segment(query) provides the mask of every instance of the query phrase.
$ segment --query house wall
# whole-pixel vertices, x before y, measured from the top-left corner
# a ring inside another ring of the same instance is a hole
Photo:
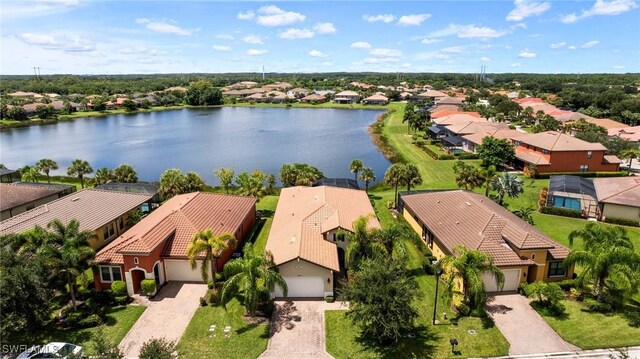
[[[640,220],[640,207],[635,207],[616,204],[605,203],[603,207],[603,217],[622,218],[634,220]]]
[[[110,289],[112,283],[103,283],[101,280],[100,273],[100,269],[98,268],[98,269],[93,271],[95,288],[98,290],[103,290]],[[125,280],[125,272],[123,267],[124,266],[115,264],[113,265],[108,265],[111,266],[119,266],[122,274],[123,276],[123,280]]]
[[[127,231],[131,227],[128,223],[129,214],[137,209],[137,207],[119,217],[115,218],[111,221],[103,226],[96,229],[94,237],[90,239],[89,243],[92,249],[98,250]],[[103,230],[110,224],[112,224],[114,229],[114,234],[108,238],[104,238]],[[124,222],[124,228],[120,229],[118,224],[120,217]]]
[[[619,164],[607,164],[604,160],[604,151],[592,151],[592,157],[588,158],[588,151],[551,151],[545,154],[542,149],[521,142],[516,148],[516,152],[525,153],[533,153],[543,157],[549,161],[551,165],[537,166],[537,173],[562,172],[581,172],[580,165],[588,165],[588,171],[592,172],[615,171],[619,171]]]
[[[324,292],[333,292],[333,271],[301,259],[296,259],[278,266],[282,277],[294,277],[298,276],[319,277],[324,278]]]
[[[5,210],[0,213],[0,220],[4,220],[12,217],[41,205],[48,203],[61,197],[57,192],[46,197],[31,202],[25,203],[21,205],[11,209]]]

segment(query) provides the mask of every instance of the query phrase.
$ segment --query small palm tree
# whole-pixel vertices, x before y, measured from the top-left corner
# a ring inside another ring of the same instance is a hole
[[[136,183],[138,180],[137,174],[133,167],[127,164],[122,164],[114,169],[113,174],[114,178],[116,182],[132,183]]]
[[[628,149],[623,151],[618,155],[622,158],[625,158],[629,160],[629,169],[631,169],[633,159],[636,158],[640,159],[640,150],[636,149]]]
[[[50,171],[52,170],[56,170],[60,167],[59,166],[56,161],[55,161],[51,159],[45,159],[47,158],[39,160],[36,164],[36,168],[47,176],[47,182],[50,183]]]
[[[365,190],[368,195],[368,189],[369,183],[376,180],[376,177],[374,172],[371,168],[367,167],[366,167],[361,170],[360,179],[361,180],[365,183]]]
[[[105,167],[104,168],[98,169],[95,174],[93,178],[93,182],[94,186],[96,186],[108,183],[113,181],[114,178],[113,171]]]
[[[201,266],[201,273],[204,283],[208,282],[209,270],[210,269],[211,280],[215,286],[217,267],[217,259],[227,248],[236,246],[236,237],[229,233],[223,233],[215,237],[211,229],[207,229],[203,231],[196,232],[192,238],[192,242],[188,246],[186,252],[192,270],[197,268],[197,259],[203,258]]]
[[[418,168],[413,164],[406,164],[403,173],[403,183],[407,185],[407,191],[410,192],[411,188],[423,183],[421,175]]]
[[[221,300],[224,306],[236,294],[242,293],[244,298],[244,305],[247,311],[252,317],[255,316],[257,306],[260,292],[264,290],[273,291],[276,285],[281,289],[284,296],[286,297],[288,293],[287,283],[278,271],[278,267],[275,265],[271,252],[262,253],[254,251],[251,243],[247,243],[243,249],[244,257],[231,260],[224,267],[224,274],[227,279],[222,288],[221,296]]]
[[[491,184],[493,180],[497,173],[496,167],[492,165],[485,169],[481,170],[481,174],[484,181],[485,187],[485,196],[489,197],[489,192]]]
[[[389,167],[385,173],[384,178],[385,183],[390,186],[394,186],[394,205],[397,204],[398,196],[398,187],[403,181],[403,175],[405,168],[404,164],[398,163]]]
[[[515,198],[524,192],[523,180],[520,178],[505,171],[502,175],[494,177],[491,185],[492,189],[498,192],[499,205],[503,205],[504,201],[504,197],[507,196],[510,198]]]
[[[234,176],[235,178],[235,173],[233,169],[231,168],[222,168],[214,170],[214,173],[218,178],[221,185],[225,190],[225,191],[228,195],[229,192],[229,187],[231,186]]]
[[[36,167],[30,167],[25,171],[23,172],[21,176],[21,180],[25,182],[37,182],[38,171]]]
[[[380,242],[375,240],[376,233],[368,228],[368,223],[370,216],[362,216],[353,221],[353,232],[347,231],[342,232],[339,234],[347,236],[348,242],[345,252],[345,258],[347,266],[351,267],[355,267],[362,259],[369,258],[377,254],[385,254],[386,252],[385,247]]]
[[[364,167],[364,165],[362,161],[357,159],[353,159],[355,160],[352,160],[349,166],[349,170],[353,173],[354,173],[354,180],[358,181],[358,174]]]
[[[182,173],[179,169],[168,169],[161,175],[160,180],[159,191],[162,198],[167,199],[180,194],[185,193],[184,191],[186,184],[185,178]]]
[[[522,219],[528,223],[532,225],[534,225],[534,220],[532,215],[535,211],[533,207],[525,207],[527,208],[522,208],[513,210],[513,214]]]
[[[88,162],[80,159],[77,159],[72,162],[70,166],[67,170],[67,174],[70,176],[75,176],[81,180],[81,187],[84,188],[84,176],[87,174],[93,173],[93,169]]]

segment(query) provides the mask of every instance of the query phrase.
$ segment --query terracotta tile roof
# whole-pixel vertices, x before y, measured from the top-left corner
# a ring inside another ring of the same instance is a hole
[[[622,163],[622,160],[617,157],[618,156],[612,155],[605,155],[604,157],[604,161],[607,163],[613,164],[617,163],[618,164]]]
[[[435,118],[432,118],[432,121],[436,124],[440,125],[444,125],[467,124],[470,122],[489,122],[484,119],[471,115],[463,113],[458,113],[447,116]]]
[[[437,110],[439,109],[437,109],[432,112],[431,113],[431,118],[438,118],[456,114],[464,114],[472,116],[479,118],[481,118],[480,114],[476,112],[471,112],[459,111],[455,109],[452,109],[446,108],[444,109]]]
[[[606,178],[599,178],[593,179],[598,201],[605,203],[617,204],[635,207],[640,207],[640,177],[634,176],[628,177]]]
[[[438,191],[402,196],[405,206],[425,224],[450,254],[456,245],[463,245],[468,248],[480,250],[493,256],[495,264],[499,266],[522,265],[530,265],[534,263],[530,260],[520,258],[512,248],[521,249],[547,249],[557,259],[564,258],[569,253],[569,249],[557,243],[524,221],[486,197],[469,191],[455,190],[453,191]]]
[[[360,96],[357,92],[348,90],[340,92],[334,95],[337,97],[354,96]]]
[[[614,128],[628,128],[629,126],[625,124],[618,122],[617,121],[605,118],[591,118],[586,121],[602,127],[608,130]]]
[[[561,111],[563,112],[556,115],[552,114],[553,117],[558,121],[564,123],[568,122],[577,121],[581,119],[583,119],[590,122],[589,120],[594,119],[591,117],[578,112],[565,111]]]
[[[296,187],[284,188],[281,192],[266,246],[266,250],[271,251],[276,264],[282,264],[298,258],[332,270],[339,271],[339,266],[336,245],[332,242],[325,240],[322,234],[339,227],[349,231],[353,230],[353,223],[358,217],[371,215],[368,224],[370,228],[381,228],[365,191],[327,186],[317,187]]]
[[[517,150],[515,154],[517,158],[523,161],[531,164],[540,165],[550,165],[550,162],[546,158],[541,155],[532,152],[526,151],[519,151]]]
[[[599,143],[591,143],[563,133],[554,131],[548,131],[534,134],[524,134],[518,138],[520,142],[551,151],[605,151],[606,147]]]
[[[530,97],[523,97],[525,98],[521,98],[513,99],[513,101],[520,104],[531,103],[545,103],[542,99],[538,98]]]
[[[57,193],[63,192],[64,189],[42,186],[36,186],[22,185],[18,183],[14,183],[10,184],[6,183],[0,183],[0,210],[3,211],[7,210],[26,204],[30,203]]]
[[[460,105],[464,102],[465,98],[457,97],[453,97],[447,96],[435,101],[439,105]]]
[[[66,223],[73,219],[77,219],[80,224],[80,230],[94,231],[109,222],[138,207],[143,203],[150,200],[152,196],[147,194],[131,193],[89,189],[84,189],[13,217],[4,221],[0,222],[0,235],[22,232],[33,228],[37,225],[45,226],[54,219],[59,219]]]
[[[511,140],[516,138],[522,135],[523,133],[516,130],[510,129],[497,129],[497,130],[485,132],[475,133],[462,136],[465,139],[475,144],[481,144],[483,139],[490,136],[499,139],[504,139]]]
[[[388,101],[388,97],[387,97],[383,95],[375,94],[364,99],[363,101]]]
[[[617,128],[613,128],[608,130],[608,136],[616,136],[632,141],[640,141],[640,126],[633,126],[635,127]]]
[[[490,131],[495,131],[499,129],[509,129],[509,125],[504,123],[488,122],[471,122],[464,124],[456,124],[448,126],[447,127],[448,130],[458,135],[463,135],[477,133],[484,133]]]
[[[428,90],[428,91],[421,93],[417,96],[428,97],[439,98],[448,96],[444,93],[436,90]]]
[[[186,249],[195,232],[211,228],[215,236],[227,232],[234,234],[242,225],[247,216],[255,206],[256,198],[249,197],[217,194],[202,192],[194,192],[173,197],[99,252],[96,259],[100,263],[123,263],[122,253],[149,253],[159,246],[164,244],[162,256],[182,258],[186,257]]]
[[[311,101],[326,100],[326,96],[317,94],[313,93],[315,94],[310,94],[302,98],[301,100],[306,101]]]

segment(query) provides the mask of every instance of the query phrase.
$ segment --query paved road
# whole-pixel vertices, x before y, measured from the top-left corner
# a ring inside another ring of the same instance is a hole
[[[199,305],[199,298],[205,295],[207,288],[206,284],[170,282],[160,290],[159,294],[152,300],[142,299],[143,304],[148,307],[121,342],[119,346],[125,353],[126,358],[136,358],[143,343],[153,338],[164,338],[175,341],[179,340]]]
[[[541,353],[566,352],[580,350],[580,348],[564,341],[544,320],[529,304],[529,299],[519,294],[508,294],[502,295],[490,296],[487,303],[487,311],[510,345],[509,355],[521,355]]]
[[[309,358],[333,358],[326,352],[325,342],[324,311],[334,309],[348,309],[339,302],[332,303],[316,300],[297,300],[293,301],[277,301],[271,325],[271,336],[267,349],[259,358],[264,359]]]
[[[625,359],[623,353],[627,355],[626,359],[640,359],[640,346],[621,349],[607,348],[609,349],[600,349],[568,352],[556,353],[545,353],[500,357],[488,358],[485,359],[580,359],[584,358],[595,359]]]

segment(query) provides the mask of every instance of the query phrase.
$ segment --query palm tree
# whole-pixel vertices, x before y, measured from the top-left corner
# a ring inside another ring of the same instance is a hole
[[[259,297],[259,293],[263,290],[273,291],[276,285],[281,289],[284,296],[286,297],[288,293],[287,283],[278,271],[278,269],[274,262],[271,252],[255,252],[251,243],[247,243],[243,249],[244,257],[230,260],[224,267],[224,274],[227,279],[222,288],[221,296],[221,300],[224,306],[236,294],[243,293],[245,307],[251,316],[255,316],[256,309]]]
[[[484,180],[485,186],[485,196],[487,196],[488,197],[491,184],[493,181],[493,179],[497,173],[496,167],[492,165],[485,169],[481,169],[481,174]]]
[[[54,160],[45,158],[38,161],[35,166],[40,171],[44,173],[47,177],[47,182],[50,183],[50,171],[52,170],[56,170],[60,167],[59,166]]]
[[[22,181],[27,182],[37,182],[38,171],[36,167],[27,167],[29,168],[22,172],[21,179]]]
[[[353,173],[354,173],[354,180],[358,181],[358,174],[364,167],[363,163],[362,161],[358,159],[353,159],[355,160],[352,160],[349,166],[349,170]]]
[[[234,176],[235,178],[235,173],[233,169],[231,168],[222,168],[215,170],[214,173],[218,178],[222,186],[227,194],[229,193],[229,188],[232,183]]]
[[[88,162],[80,159],[77,159],[72,162],[70,166],[67,170],[67,174],[70,176],[74,176],[78,177],[81,181],[81,187],[84,188],[84,176],[93,172],[93,169]]]
[[[413,243],[417,248],[421,248],[423,243],[420,238],[413,229],[409,228],[406,224],[395,223],[380,230],[372,230],[372,236],[377,245],[381,245],[385,252],[384,254],[392,257],[395,259],[405,258],[407,254],[407,249],[406,245],[407,241]]]
[[[522,179],[505,171],[502,175],[494,177],[494,178],[491,184],[492,189],[498,191],[498,195],[499,203],[502,207],[505,195],[511,198],[515,198],[524,192],[523,181]]]
[[[398,163],[389,167],[385,173],[384,178],[385,183],[390,186],[394,186],[394,205],[398,204],[397,203],[398,191],[398,186],[402,183],[403,179],[403,174],[405,170],[405,165]]]
[[[403,180],[403,183],[407,185],[407,191],[410,192],[412,186],[414,187],[422,183],[423,181],[418,168],[413,164],[406,164],[405,169],[402,176]]]
[[[414,104],[410,102],[409,102],[405,105],[404,112],[402,123],[407,123],[407,133],[409,134],[412,127],[415,125],[417,116],[414,109]]]
[[[47,238],[49,234],[45,229],[38,225],[37,225],[32,229],[24,232],[13,234],[8,234],[1,237],[0,242],[0,246],[5,246],[19,255],[25,254],[34,255],[38,255],[47,242]]]
[[[168,199],[174,196],[184,193],[185,183],[185,179],[182,173],[179,169],[168,169],[161,175],[160,180],[159,191],[163,199]]]
[[[461,160],[458,160],[453,167],[455,173],[455,177],[456,183],[459,187],[464,187],[465,190],[472,189],[482,185],[484,181],[482,174],[479,168],[475,166],[467,164]]]
[[[621,152],[620,152],[619,156],[624,159],[625,158],[629,160],[629,170],[631,170],[632,162],[633,159],[636,158],[640,159],[640,150],[636,149],[628,149]]]
[[[185,174],[184,177],[184,186],[183,193],[188,193],[201,191],[205,187],[205,183],[198,173],[192,171]]]
[[[208,283],[208,270],[210,269],[211,280],[215,286],[217,266],[217,259],[227,248],[236,246],[236,237],[229,233],[223,233],[215,237],[211,229],[196,232],[192,238],[192,242],[188,246],[186,252],[192,270],[197,268],[197,260],[202,256],[201,272],[203,281]]]
[[[534,220],[532,215],[535,211],[533,207],[525,207],[527,208],[522,208],[513,210],[512,212],[518,217],[522,219],[528,223],[532,225],[534,225]]]
[[[605,286],[616,287],[627,291],[637,287],[640,277],[640,255],[634,251],[634,247],[625,228],[618,226],[606,226],[595,223],[587,223],[584,228],[572,231],[569,236],[571,246],[576,238],[581,238],[583,242],[583,250],[572,250],[565,260],[565,265],[580,264],[583,268],[578,277],[578,281],[583,284],[592,281],[594,289],[597,293],[597,300],[602,302]]]
[[[371,168],[367,167],[366,167],[361,170],[360,179],[361,180],[365,182],[365,190],[368,195],[368,189],[369,183],[376,180],[376,177],[374,172]]]
[[[114,178],[113,171],[105,167],[96,171],[96,173],[93,178],[93,182],[94,186],[96,186],[108,183],[113,181]]]
[[[116,182],[132,183],[136,183],[138,180],[137,174],[133,167],[127,164],[122,164],[115,168],[113,172],[114,178]]]
[[[486,299],[486,295],[483,278],[483,273],[488,272],[495,278],[498,288],[502,288],[504,284],[504,276],[502,272],[498,267],[494,265],[492,257],[484,253],[477,250],[470,250],[460,244],[454,248],[454,254],[446,256],[440,260],[439,265],[446,273],[445,287],[447,294],[447,299],[451,301],[457,292],[457,286],[458,281],[462,281],[462,293],[465,303],[471,308],[483,308]]]
[[[348,267],[355,267],[362,259],[369,258],[377,254],[384,254],[387,252],[380,242],[375,240],[376,232],[368,228],[368,223],[370,216],[361,216],[352,223],[353,231],[345,231],[339,234],[347,236],[348,242],[345,251],[345,259]]]

